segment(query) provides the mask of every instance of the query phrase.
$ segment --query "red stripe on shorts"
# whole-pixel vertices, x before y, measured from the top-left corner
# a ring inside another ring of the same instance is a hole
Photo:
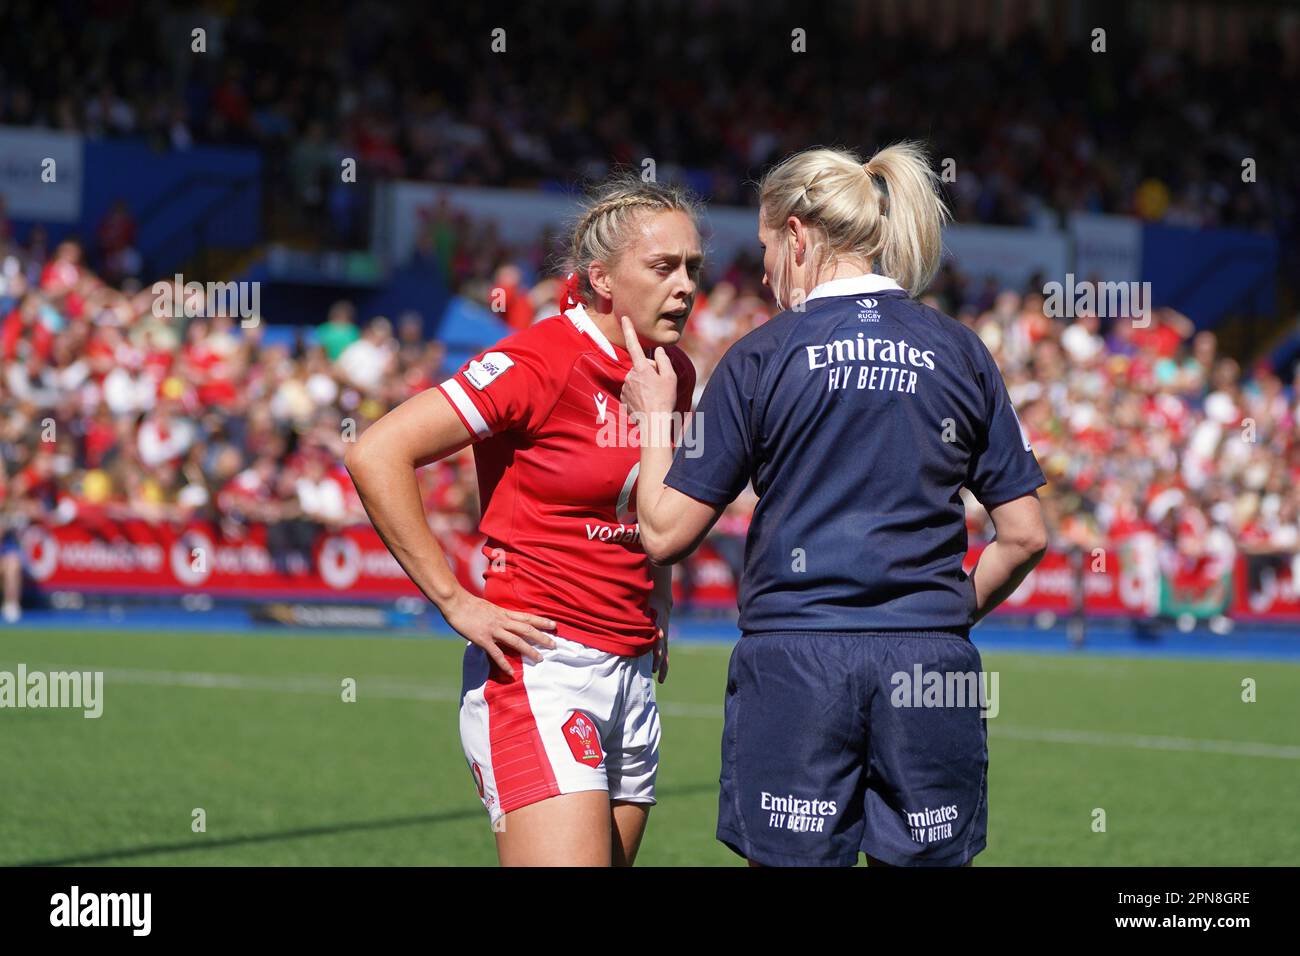
[[[492,766],[501,811],[505,813],[559,794],[560,790],[540,736],[523,679],[524,666],[519,654],[502,648],[515,674],[513,681],[494,665],[484,689],[488,710],[489,732]]]

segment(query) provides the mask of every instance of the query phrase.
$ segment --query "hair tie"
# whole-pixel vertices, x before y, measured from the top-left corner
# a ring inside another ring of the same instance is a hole
[[[579,277],[576,271],[568,273],[561,287],[558,302],[560,314],[564,314],[570,309],[581,305],[582,301],[578,294]]]
[[[863,165],[863,170],[870,178],[880,193],[881,195],[881,216],[887,215],[890,198],[887,180],[881,174],[873,172],[867,169],[867,165]]]

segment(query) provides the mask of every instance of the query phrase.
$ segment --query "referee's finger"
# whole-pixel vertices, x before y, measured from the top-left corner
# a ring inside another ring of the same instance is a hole
[[[647,362],[647,360],[629,316],[624,315],[621,320],[625,338],[625,346],[632,359],[634,367],[639,367]]]

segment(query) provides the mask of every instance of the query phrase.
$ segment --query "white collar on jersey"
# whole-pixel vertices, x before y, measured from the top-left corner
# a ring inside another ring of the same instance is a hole
[[[607,338],[586,313],[582,305],[578,305],[564,313],[578,331],[589,336],[603,352],[616,362],[618,359],[613,347]]]
[[[873,273],[830,280],[815,287],[805,298],[805,302],[822,297],[857,295],[866,295],[886,291],[904,291],[895,281],[885,276]]]

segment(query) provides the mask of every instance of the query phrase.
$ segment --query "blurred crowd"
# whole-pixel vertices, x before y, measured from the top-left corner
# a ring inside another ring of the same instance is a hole
[[[423,340],[420,316],[359,316],[348,301],[336,302],[320,325],[267,341],[269,326],[220,315],[185,319],[170,315],[173,295],[108,283],[85,264],[80,245],[67,241],[49,251],[8,243],[0,251],[0,505],[7,579],[15,573],[20,531],[33,520],[82,525],[132,518],[154,526],[208,518],[226,539],[239,540],[253,523],[266,525],[268,549],[283,574],[310,574],[310,554],[322,531],[367,520],[341,461],[344,447],[384,412],[450,374],[443,344]],[[1022,423],[1050,482],[1043,495],[1056,548],[1110,549],[1140,531],[1159,537],[1172,567],[1229,561],[1237,553],[1290,556],[1300,551],[1300,380],[1285,383],[1266,367],[1246,369],[1219,353],[1215,337],[1170,310],[1154,310],[1147,326],[1128,318],[1048,318],[1041,293],[969,281],[947,266],[925,300],[975,329],[998,360]],[[683,341],[703,387],[727,347],[774,314],[752,262],[715,269],[700,292]],[[420,487],[436,534],[461,546],[473,539],[479,503],[469,450],[420,471]],[[492,280],[460,282],[464,298],[505,302],[507,324],[520,328],[555,312],[556,280],[533,270],[525,257],[486,269]],[[749,490],[725,514],[711,538],[715,553],[737,570],[754,498]],[[450,268],[459,255],[486,266],[492,257],[461,235],[439,267]],[[976,541],[991,532],[982,508],[968,498],[968,524]],[[8,586],[6,614],[17,613]]]
[[[356,159],[362,183],[387,175],[455,183],[553,188],[653,157],[661,180],[682,179],[713,203],[753,203],[750,181],[772,161],[815,142],[869,147],[924,134],[939,159],[952,159],[950,196],[958,221],[1024,225],[1053,222],[1075,210],[1133,214],[1149,221],[1269,229],[1293,238],[1300,195],[1300,127],[1279,121],[1300,101],[1300,18],[1276,5],[1214,5],[1182,0],[1112,4],[971,3],[958,0],[813,5],[792,16],[778,5],[724,0],[705,2],[566,2],[498,10],[478,5],[425,6],[327,2],[308,7],[231,3],[182,10],[160,1],[91,4],[71,30],[61,4],[13,0],[0,35],[0,123],[74,130],[93,136],[146,136],[166,150],[213,142],[260,145],[271,181],[264,193],[340,222],[354,222],[356,189],[342,188],[340,160]],[[1079,23],[1093,20],[1105,26],[1104,51]],[[1245,158],[1254,162],[1254,178],[1242,181]]]
[[[1220,354],[1214,331],[1196,331],[1190,320],[1171,309],[1156,309],[1145,316],[1119,316],[1105,321],[1089,313],[1062,319],[1045,316],[1041,283],[1031,284],[1029,292],[1005,290],[970,297],[950,272],[935,287],[934,303],[976,330],[997,359],[1022,424],[1050,483],[1042,495],[1054,546],[1097,554],[1121,547],[1137,533],[1150,533],[1160,542],[1159,559],[1166,574],[1185,575],[1192,569],[1211,577],[1223,574],[1238,554],[1270,556],[1289,564],[1300,549],[1300,372],[1285,382],[1265,363],[1243,370],[1235,359]],[[974,532],[985,538],[991,530],[980,508],[967,500]]]
[[[1244,371],[1234,359],[1220,355],[1213,331],[1196,331],[1190,320],[1170,309],[1156,309],[1146,316],[1119,316],[1104,320],[1090,313],[1056,319],[1045,313],[1041,281],[1031,280],[1026,291],[1000,288],[996,283],[969,282],[949,265],[922,300],[974,329],[997,359],[1023,427],[1050,484],[1041,491],[1053,548],[1119,560],[1119,550],[1138,534],[1155,544],[1154,554],[1163,572],[1184,579],[1220,577],[1241,553],[1291,565],[1300,551],[1300,370],[1286,383],[1265,364]],[[700,296],[682,344],[696,365],[701,390],[727,347],[771,315],[771,306],[751,286],[723,279]],[[727,552],[738,569],[752,491],[731,507],[716,537],[732,536]],[[994,533],[986,512],[969,493],[963,492],[972,541],[989,541]]]
[[[0,250],[0,512],[7,582],[11,581],[22,529],[34,521],[71,523],[93,530],[100,522],[130,519],[179,527],[193,520],[212,520],[226,540],[240,540],[254,523],[266,525],[268,551],[281,573],[311,574],[310,554],[322,530],[365,522],[365,515],[341,461],[345,444],[385,411],[431,385],[443,374],[443,346],[423,340],[420,316],[357,318],[349,302],[337,302],[321,325],[284,343],[266,343],[267,326],[225,316],[178,318],[171,314],[173,294],[111,286],[84,264],[81,246],[69,240],[43,256],[11,245]],[[421,485],[441,527],[472,528],[478,518],[471,464],[461,458],[423,471]],[[179,300],[202,315],[205,307],[180,292]],[[13,588],[6,587],[6,616],[15,613]]]

